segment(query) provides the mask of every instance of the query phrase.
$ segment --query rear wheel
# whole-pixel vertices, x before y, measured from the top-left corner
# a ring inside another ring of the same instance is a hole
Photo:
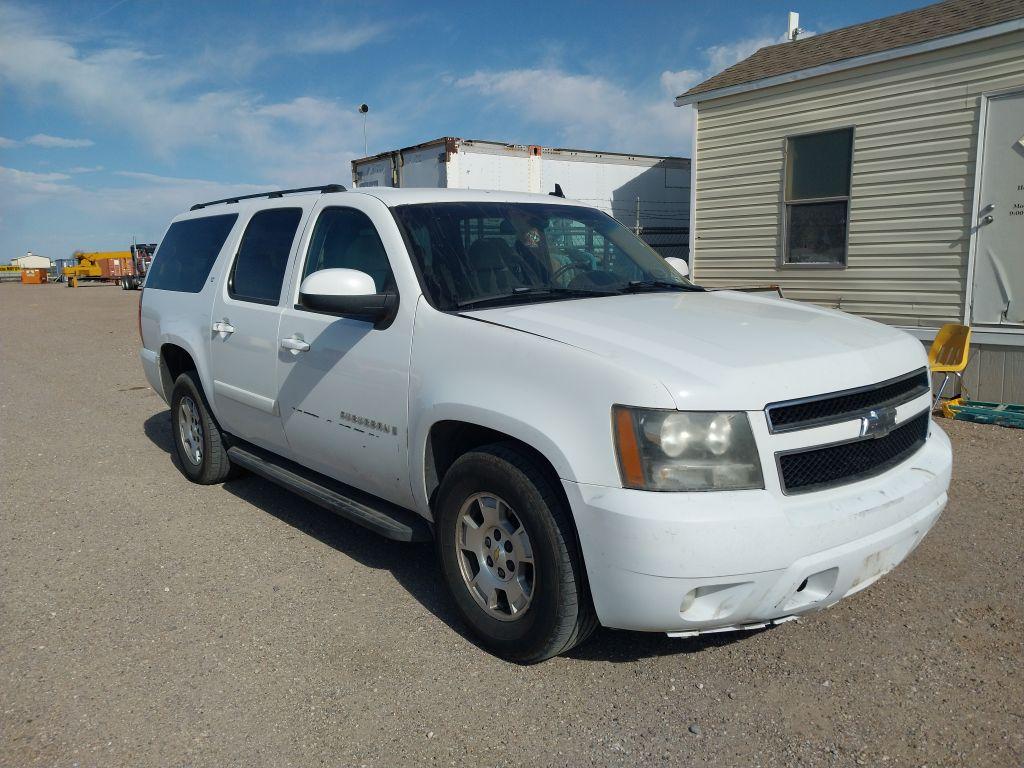
[[[228,456],[223,434],[213,418],[194,371],[188,371],[178,376],[173,387],[171,401],[172,435],[181,471],[191,481],[201,484],[214,484],[227,480],[233,470]]]
[[[447,472],[438,495],[436,539],[444,576],[459,612],[485,648],[506,659],[522,663],[535,663],[565,652],[586,639],[597,625],[573,528],[564,501],[547,476],[528,455],[505,443],[482,447],[460,457]]]

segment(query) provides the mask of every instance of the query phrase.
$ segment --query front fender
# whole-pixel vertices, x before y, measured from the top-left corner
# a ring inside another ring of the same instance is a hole
[[[562,480],[597,485],[620,486],[612,435],[611,408],[616,402],[652,408],[674,408],[674,400],[660,381],[626,369],[615,362],[585,350],[533,334],[438,311],[421,303],[416,316],[411,362],[410,419],[410,466],[411,490],[421,514],[430,515],[425,468],[427,443],[432,426],[441,421],[461,421],[492,429],[521,441],[545,456]]]

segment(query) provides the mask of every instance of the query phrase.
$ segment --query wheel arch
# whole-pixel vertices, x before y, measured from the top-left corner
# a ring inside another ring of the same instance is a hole
[[[557,469],[557,465],[542,451],[520,436],[489,426],[461,419],[443,419],[434,422],[428,431],[424,451],[424,487],[429,489],[430,514],[433,521],[435,496],[446,473],[460,456],[486,445],[499,444],[513,448],[537,468],[551,487],[551,492],[561,503],[563,513],[556,513],[569,527],[569,531],[562,530],[572,541],[565,541],[570,557],[575,552],[576,575],[579,590],[577,594],[582,613],[570,635],[566,637],[564,649],[571,648],[588,636],[598,624],[591,597],[587,560],[583,548],[576,516],[562,480],[565,476]],[[438,530],[435,525],[436,535],[440,554],[443,550]],[[554,454],[564,462],[565,456],[557,449]]]
[[[434,498],[445,474],[458,457],[480,446],[493,443],[507,443],[513,445],[534,461],[544,472],[558,494],[564,497],[561,479],[573,479],[572,470],[565,456],[557,446],[536,429],[504,417],[489,418],[483,412],[471,415],[439,414],[424,431],[423,438],[417,442],[415,482],[414,492],[432,520]]]
[[[200,385],[207,400],[212,403],[213,396],[212,380],[202,357],[196,352],[195,348],[184,339],[177,336],[166,336],[161,342],[158,352],[159,374],[165,398],[169,403],[175,380],[180,374],[190,370],[195,371]]]
[[[191,354],[183,347],[177,344],[168,342],[161,345],[159,352],[159,367],[161,382],[166,398],[170,398],[172,388],[178,376],[187,371],[192,370],[199,370]]]

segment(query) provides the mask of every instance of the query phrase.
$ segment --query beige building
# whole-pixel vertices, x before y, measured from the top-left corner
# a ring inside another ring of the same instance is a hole
[[[965,378],[974,398],[1024,403],[1024,0],[951,0],[905,13],[766,48],[680,95],[675,104],[694,106],[691,249],[694,277],[707,286],[777,283],[788,297],[838,308],[907,329],[927,344],[944,322],[970,323],[976,352]]]

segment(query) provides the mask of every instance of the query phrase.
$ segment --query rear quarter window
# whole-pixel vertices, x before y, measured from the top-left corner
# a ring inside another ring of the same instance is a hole
[[[201,291],[216,259],[237,219],[237,214],[226,214],[179,221],[171,225],[157,251],[146,279],[146,288],[193,293]]]

